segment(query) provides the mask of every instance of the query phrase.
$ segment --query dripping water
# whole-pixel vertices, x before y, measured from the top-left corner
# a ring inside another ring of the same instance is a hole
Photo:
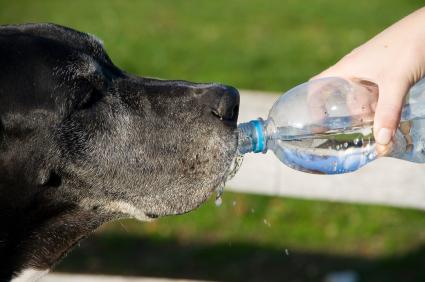
[[[242,164],[243,160],[243,155],[238,152],[233,160],[232,164],[230,168],[223,179],[223,180],[218,187],[216,191],[216,197],[215,202],[216,206],[221,206],[222,202],[222,195],[224,191],[225,184],[234,177],[237,172]]]

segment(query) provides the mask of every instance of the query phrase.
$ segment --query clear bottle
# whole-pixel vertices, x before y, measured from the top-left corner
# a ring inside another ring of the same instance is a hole
[[[292,168],[306,172],[324,174],[335,174],[352,172],[381,156],[393,157],[419,163],[425,163],[425,79],[421,80],[411,88],[402,111],[400,124],[391,144],[384,146],[375,144],[373,132],[373,119],[378,97],[378,86],[372,82],[361,80],[349,80],[333,77],[309,81],[290,90],[279,98],[271,109],[267,120],[258,119],[239,125],[239,153],[244,154],[249,152],[264,153],[268,150],[272,150],[283,163]]]

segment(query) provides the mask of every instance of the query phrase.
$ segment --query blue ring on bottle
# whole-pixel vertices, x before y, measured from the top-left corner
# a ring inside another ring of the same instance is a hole
[[[260,120],[254,120],[250,122],[253,124],[253,125],[255,129],[257,137],[257,141],[254,145],[253,143],[253,152],[256,153],[263,152],[265,145],[265,143],[263,129],[262,122],[261,124]]]

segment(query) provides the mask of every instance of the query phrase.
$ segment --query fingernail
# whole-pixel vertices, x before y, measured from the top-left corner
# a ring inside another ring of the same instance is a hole
[[[380,144],[382,145],[386,145],[391,142],[392,136],[392,130],[391,130],[387,128],[381,128],[379,131],[376,141]]]

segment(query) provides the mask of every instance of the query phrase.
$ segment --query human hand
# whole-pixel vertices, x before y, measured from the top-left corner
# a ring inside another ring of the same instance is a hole
[[[390,144],[398,126],[400,121],[400,116],[405,96],[411,86],[425,75],[425,23],[425,8],[422,8],[391,26],[367,42],[355,49],[335,64],[312,79],[335,76],[350,79],[358,79],[370,81],[376,83],[379,88],[379,98],[375,109],[374,126],[374,136],[378,144],[385,145]]]

